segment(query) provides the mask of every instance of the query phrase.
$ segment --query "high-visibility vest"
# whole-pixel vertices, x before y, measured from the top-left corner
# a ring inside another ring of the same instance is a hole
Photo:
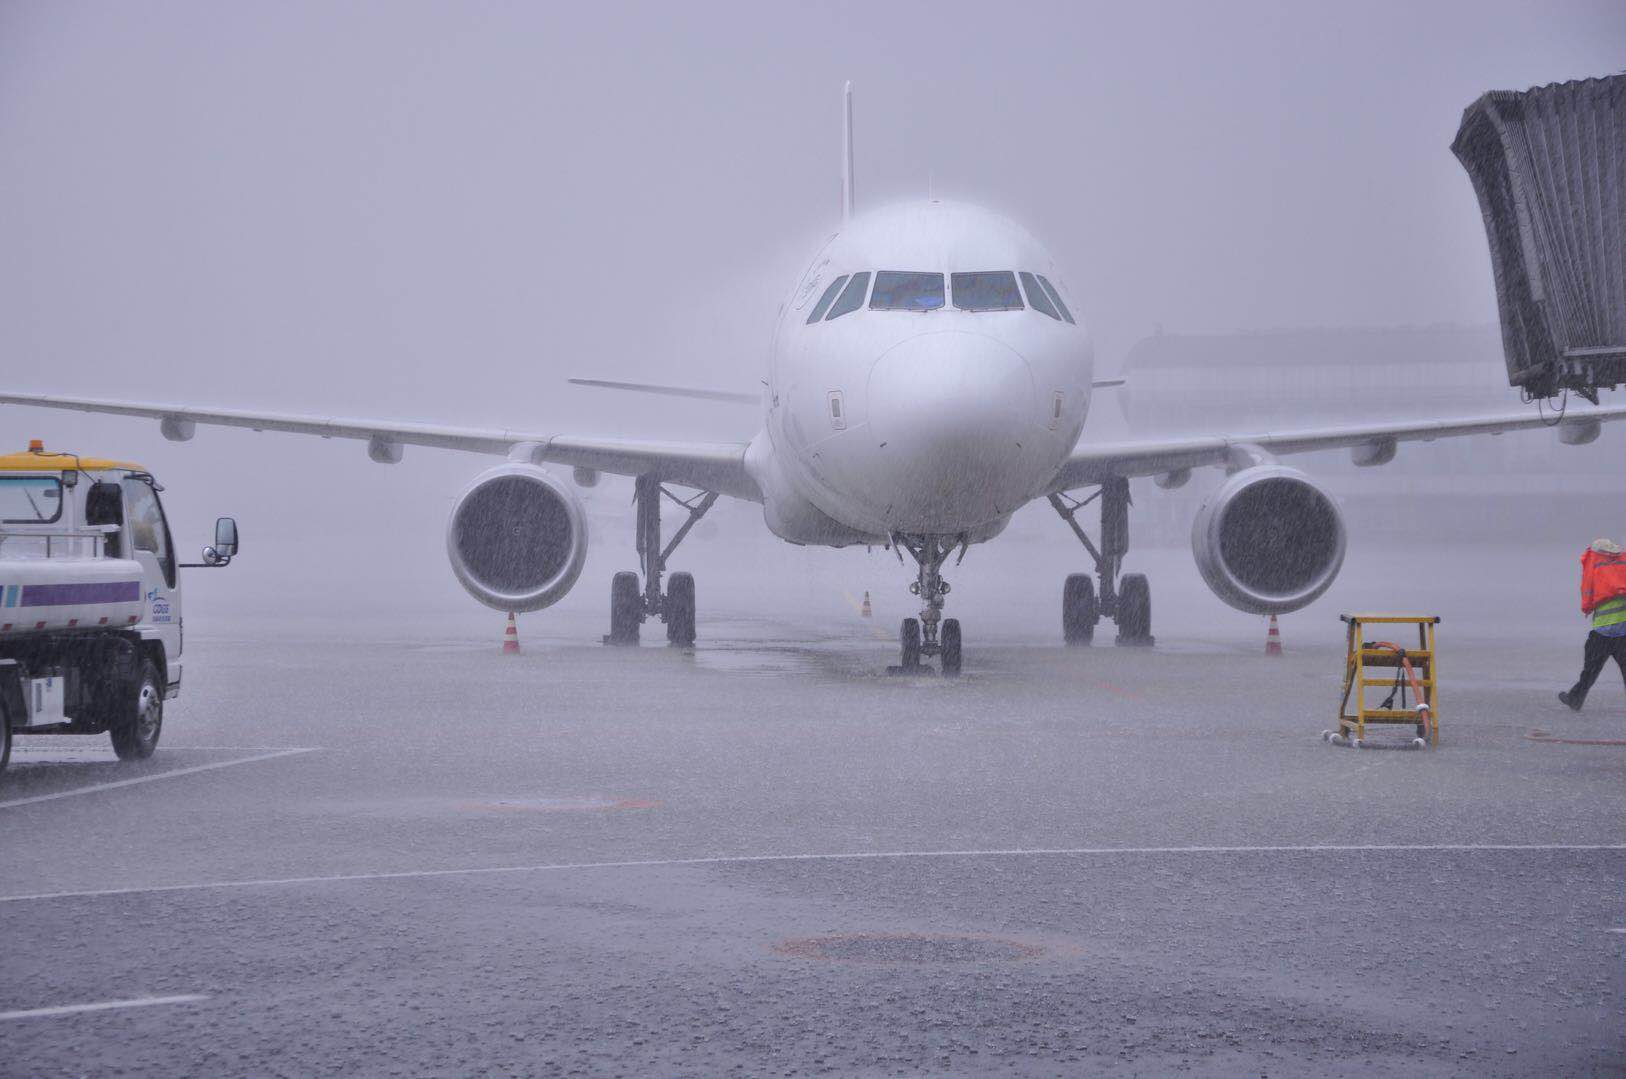
[[[1588,548],[1582,557],[1581,612],[1595,615],[1594,625],[1611,625],[1626,620],[1626,602],[1617,605],[1614,600],[1626,601],[1626,553],[1609,554]],[[1607,615],[1609,620],[1600,623],[1596,615]],[[1607,606],[1607,612],[1599,609]]]
[[[1605,601],[1594,608],[1592,620],[1592,628],[1597,629],[1626,623],[1626,595],[1612,600]]]

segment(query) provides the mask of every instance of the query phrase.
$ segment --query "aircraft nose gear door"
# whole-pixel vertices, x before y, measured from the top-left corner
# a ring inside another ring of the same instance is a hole
[[[644,580],[641,591],[637,572],[618,572],[612,580],[611,603],[611,633],[604,637],[604,644],[638,644],[642,621],[657,616],[666,624],[668,641],[676,646],[691,646],[696,638],[695,583],[690,573],[673,573],[663,595],[662,580],[668,558],[718,498],[717,492],[701,491],[686,500],[674,494],[651,475],[635,477],[634,498],[636,509],[635,544]],[[661,538],[661,499],[665,497],[684,509],[689,516],[663,548]]]
[[[1129,549],[1128,513],[1131,503],[1128,480],[1119,476],[1105,481],[1094,493],[1079,501],[1062,494],[1050,494],[1049,501],[1093,558],[1099,580],[1098,592],[1087,574],[1072,574],[1065,580],[1063,594],[1063,637],[1070,646],[1092,644],[1095,624],[1103,617],[1112,618],[1118,626],[1117,645],[1148,646],[1156,642],[1151,632],[1151,609],[1149,583],[1143,574],[1120,574],[1124,557]],[[1101,543],[1098,549],[1075,519],[1077,512],[1098,499],[1101,504]]]

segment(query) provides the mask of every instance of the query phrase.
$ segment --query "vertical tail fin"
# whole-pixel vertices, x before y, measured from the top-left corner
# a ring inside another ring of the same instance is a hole
[[[851,218],[855,203],[852,118],[852,81],[845,82],[843,97],[843,175],[842,198],[842,219],[844,224]]]

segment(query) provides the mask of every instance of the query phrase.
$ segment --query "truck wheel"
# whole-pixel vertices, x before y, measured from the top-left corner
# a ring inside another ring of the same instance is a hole
[[[140,674],[132,697],[119,706],[115,723],[110,731],[114,751],[121,760],[136,760],[149,758],[157,746],[161,732],[163,707],[163,686],[157,669],[151,660],[144,658],[141,663]]]

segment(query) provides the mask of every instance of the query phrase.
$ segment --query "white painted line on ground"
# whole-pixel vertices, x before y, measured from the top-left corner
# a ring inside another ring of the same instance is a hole
[[[1626,927],[1622,927],[1620,928],[1609,928],[1604,931],[1616,934],[1626,934]]]
[[[110,745],[99,743],[92,745],[73,745],[74,739],[56,735],[30,735],[20,732],[15,732],[18,738],[28,738],[32,740],[25,743],[14,740],[13,747],[14,760],[19,753],[86,754],[112,753]],[[166,753],[205,751],[257,752],[286,748],[267,745],[172,745],[165,741],[163,748]]]
[[[58,1016],[89,1012],[195,1002],[210,999],[206,994],[188,994],[69,1005],[17,1011],[0,1012],[0,1020],[9,1020]]]
[[[315,751],[316,747],[296,747],[247,757],[186,767],[127,779],[91,785],[63,791],[0,802],[0,809],[10,808],[163,780],[238,765],[247,764]]]
[[[515,865],[220,881],[0,896],[0,903],[297,885],[626,868],[676,868],[697,866],[910,859],[1136,855],[1275,854],[1553,852],[1626,852],[1626,843],[1612,844],[1422,844],[1191,846],[989,849],[748,855]]]

